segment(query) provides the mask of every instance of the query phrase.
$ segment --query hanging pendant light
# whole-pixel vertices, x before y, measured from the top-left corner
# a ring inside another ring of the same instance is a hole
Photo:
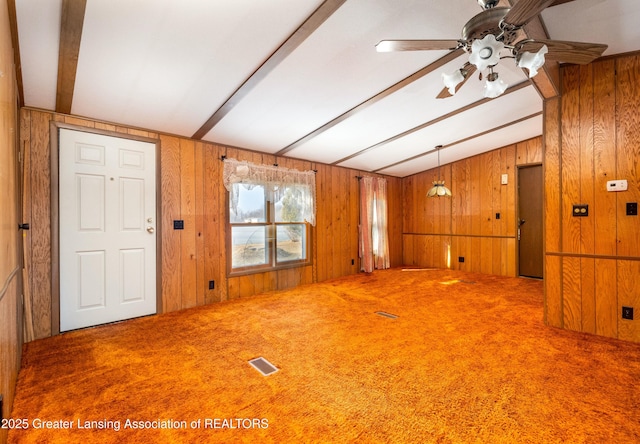
[[[442,147],[442,145],[437,145],[436,149],[438,153],[438,180],[433,182],[433,186],[427,193],[427,197],[437,197],[446,196],[450,197],[452,194],[450,190],[444,185],[445,181],[441,179],[440,172],[440,150]]]

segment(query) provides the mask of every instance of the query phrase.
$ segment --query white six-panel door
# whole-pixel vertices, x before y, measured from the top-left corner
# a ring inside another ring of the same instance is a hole
[[[156,223],[155,144],[60,128],[59,137],[59,228],[60,274],[60,332],[156,313]]]

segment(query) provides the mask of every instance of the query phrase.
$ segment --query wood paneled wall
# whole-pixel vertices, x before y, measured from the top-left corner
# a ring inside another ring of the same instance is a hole
[[[492,274],[515,276],[517,272],[516,255],[516,173],[518,165],[537,164],[542,162],[542,139],[538,137],[445,165],[441,169],[441,175],[452,192],[452,198],[427,198],[426,193],[438,176],[438,169],[426,171],[404,179],[404,227],[403,231],[404,263],[413,266],[447,268]],[[501,185],[501,174],[508,174],[508,184]],[[500,219],[496,219],[495,214],[500,212]],[[464,257],[464,262],[459,262],[460,257]]]
[[[19,175],[17,149],[17,92],[13,64],[13,52],[10,33],[7,2],[3,0],[0,4],[0,70],[3,74],[0,78],[0,259],[0,393],[3,397],[2,418],[10,417],[17,375],[19,370],[22,344],[22,265],[19,244],[20,240],[18,210]],[[6,442],[7,429],[0,429],[0,442]]]
[[[622,306],[631,306],[640,312],[640,218],[626,215],[626,203],[640,201],[640,58],[637,54],[602,60],[586,66],[567,66],[562,69],[562,96],[545,104],[545,310],[546,324],[562,328],[640,342],[640,320],[625,320],[621,318]],[[607,192],[606,181],[626,178],[629,190],[621,192]],[[574,204],[589,205],[589,217],[573,217],[572,210]]]
[[[161,311],[168,312],[300,285],[357,273],[359,269],[358,246],[358,178],[360,171],[286,158],[109,124],[70,116],[27,109],[21,109],[21,138],[27,150],[26,156],[28,177],[25,212],[25,218],[31,222],[32,229],[28,234],[29,283],[32,294],[35,338],[51,336],[51,279],[52,267],[50,221],[50,121],[160,140],[160,199],[159,216],[161,237]],[[222,183],[222,155],[229,158],[302,170],[317,169],[317,224],[312,230],[312,265],[308,266],[227,278],[226,224],[227,214],[227,192]],[[402,265],[402,179],[388,177],[391,260],[392,266]],[[184,220],[184,230],[173,230],[173,220]],[[208,289],[208,280],[216,282],[213,290]]]

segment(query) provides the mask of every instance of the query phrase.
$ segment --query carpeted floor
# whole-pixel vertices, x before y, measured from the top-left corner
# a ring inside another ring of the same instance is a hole
[[[10,430],[10,443],[264,442],[291,443],[315,442],[412,443],[640,443],[640,345],[551,328],[543,325],[542,281],[463,273],[446,270],[403,271],[394,269],[349,277],[287,291],[78,331],[30,343],[26,346],[12,418],[25,418],[28,430]],[[247,363],[260,355],[278,367],[280,371],[264,377]],[[376,310],[399,316],[395,319],[376,315]]]

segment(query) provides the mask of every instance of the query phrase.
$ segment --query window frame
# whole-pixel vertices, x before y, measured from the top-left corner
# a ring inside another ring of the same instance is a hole
[[[286,269],[303,267],[312,265],[311,242],[312,231],[310,222],[275,222],[275,207],[273,185],[265,183],[260,185],[265,188],[265,207],[266,213],[264,222],[231,222],[230,191],[226,192],[226,231],[227,261],[227,276],[232,277]],[[233,267],[233,229],[235,227],[255,227],[264,226],[266,230],[265,246],[267,263],[237,267]],[[298,225],[303,227],[304,236],[303,245],[304,259],[277,262],[277,229],[278,225]],[[233,185],[243,186],[242,182]]]

